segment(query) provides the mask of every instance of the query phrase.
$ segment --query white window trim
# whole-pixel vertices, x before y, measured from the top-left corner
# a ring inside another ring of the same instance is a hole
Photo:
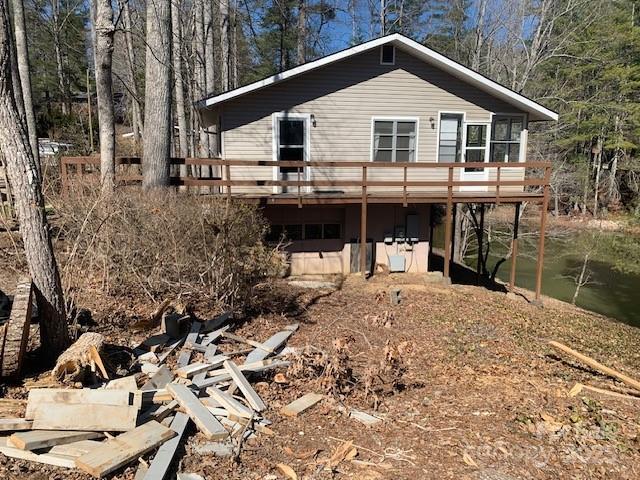
[[[496,117],[518,117],[522,118],[522,128],[520,142],[519,141],[518,163],[522,163],[526,161],[526,143],[528,140],[528,116],[526,113],[494,112],[491,119],[491,127]],[[491,152],[491,145],[494,141],[489,136],[489,155]],[[492,163],[517,163],[506,161],[500,162],[489,162]],[[496,143],[510,143],[506,141],[496,141]]]
[[[415,122],[416,126],[414,157],[414,162],[419,162],[419,132],[420,128],[419,117],[388,116],[375,116],[371,117],[370,150],[370,162],[375,163],[374,158],[374,142],[375,138],[374,127],[376,121],[380,121]],[[405,162],[397,162],[393,161],[390,163],[405,163]],[[409,163],[413,162],[406,162]]]
[[[296,113],[285,111],[272,113],[272,161],[278,161],[279,139],[279,126],[278,121],[281,119],[285,119],[289,118],[294,119],[303,119],[305,123],[305,144],[303,150],[305,163],[306,162],[310,161],[310,136],[311,114],[305,113]],[[279,167],[275,165],[272,169],[272,180],[279,180]],[[304,180],[309,181],[311,176],[309,167],[304,167]],[[280,193],[280,187],[274,185],[273,189],[273,193]],[[305,190],[310,192],[310,187],[306,187]]]
[[[448,115],[462,115],[462,136],[461,155],[462,157],[464,150],[464,145],[466,142],[466,111],[452,111],[444,110],[442,111],[438,111],[437,119],[436,134],[436,150],[435,163],[439,163],[439,155],[440,135],[441,117],[443,114]],[[463,159],[461,156],[460,162],[462,163]]]
[[[384,44],[380,46],[380,65],[395,65],[396,55],[396,49],[395,45],[391,44]],[[384,62],[383,59],[383,50],[385,46],[391,46],[393,50],[393,60],[390,62]]]

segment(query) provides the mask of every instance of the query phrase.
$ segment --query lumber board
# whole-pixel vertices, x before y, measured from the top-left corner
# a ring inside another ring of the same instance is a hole
[[[283,330],[275,334],[267,340],[261,344],[265,347],[268,348],[273,352],[278,350],[298,328],[298,323],[289,325]],[[262,360],[268,357],[270,353],[261,348],[256,348],[248,354],[244,363],[247,364]]]
[[[211,362],[205,363],[200,362],[191,364],[180,368],[176,370],[176,375],[182,378],[189,378],[201,373],[205,373],[221,365],[224,361],[229,358],[224,355],[219,355],[214,357],[213,357]]]
[[[163,480],[167,473],[181,440],[189,421],[189,416],[181,412],[177,412],[172,422],[170,427],[177,435],[166,442],[160,447],[143,478],[147,480]]]
[[[200,344],[205,346],[209,345],[217,340],[221,337],[223,333],[229,329],[228,325],[225,326],[218,329],[208,333],[201,339]]]
[[[32,305],[33,285],[30,277],[21,277],[18,282],[9,319],[4,328],[4,337],[2,345],[1,370],[0,374],[4,377],[15,377],[20,373],[28,341],[30,324],[32,313]]]
[[[255,362],[251,364],[245,364],[238,366],[239,370],[242,372],[250,372],[254,373],[276,368],[290,365],[290,362],[286,361],[278,361],[262,360],[264,361]],[[211,377],[201,380],[194,380],[193,384],[202,389],[225,381],[231,380],[231,376],[226,369],[217,370],[208,372]]]
[[[73,457],[79,457],[89,452],[102,445],[102,442],[94,440],[80,440],[73,443],[56,445],[51,448],[48,453],[52,453],[62,455]]]
[[[171,339],[167,334],[162,333],[160,334],[152,335],[152,336],[144,340],[141,345],[148,350],[155,353],[157,351],[163,348]]]
[[[32,421],[28,420],[24,418],[4,418],[0,420],[0,431],[12,431],[31,430],[32,426]]]
[[[72,431],[32,430],[34,431],[20,432],[12,434],[9,438],[8,446],[24,450],[30,450],[41,449],[58,445],[93,439],[105,436],[100,432]]]
[[[205,362],[212,363],[216,356],[217,348],[218,347],[214,344],[209,344],[211,345],[207,345],[206,349],[203,355]]]
[[[224,325],[232,316],[232,312],[225,312],[220,315],[212,319],[205,321],[202,328],[203,333],[211,332],[212,331],[218,329]]]
[[[201,327],[201,322],[193,322],[190,331],[185,340],[183,348],[181,351],[177,361],[177,367],[179,368],[187,366],[191,357],[191,345],[196,344],[199,334]]]
[[[254,415],[252,411],[230,395],[214,386],[210,386],[206,390],[210,397],[217,401],[220,405],[231,413],[246,418],[250,418]]]
[[[142,391],[145,391],[164,388],[165,386],[173,380],[174,376],[170,369],[166,366],[162,365],[157,372],[152,375],[149,379],[141,388]]]
[[[292,417],[298,416],[301,413],[310,408],[322,400],[324,397],[323,395],[315,393],[308,393],[303,396],[283,407],[281,411],[284,415]]]
[[[73,457],[66,456],[48,453],[35,453],[31,451],[18,449],[13,447],[8,444],[8,439],[6,438],[0,438],[0,452],[6,456],[12,458],[30,461],[59,467],[70,468],[75,468],[75,463]]]
[[[33,411],[33,429],[58,430],[116,431],[127,431],[135,428],[139,409],[137,406],[121,405],[75,404],[51,403],[43,402],[37,404]]]
[[[134,375],[130,375],[125,377],[115,379],[110,381],[106,384],[105,389],[110,390],[122,390],[132,392],[138,390],[137,382]]]
[[[264,410],[268,407],[266,405],[252,387],[234,362],[228,360],[223,363],[225,368],[231,377],[243,394],[245,398],[254,410],[259,412]]]
[[[225,338],[249,345],[254,347],[263,350],[269,354],[273,354],[274,353],[273,349],[259,342],[249,339],[244,338],[234,334],[225,332],[221,335]]]
[[[635,389],[640,391],[640,381],[634,379],[626,375],[608,367],[587,356],[580,353],[561,343],[554,341],[549,341],[549,344],[555,348],[564,352],[577,359],[601,373],[614,378]]]
[[[153,420],[135,429],[108,440],[99,447],[75,459],[75,465],[80,469],[96,478],[100,478],[112,472],[175,436],[176,432]]]
[[[158,363],[159,365],[163,364],[166,359],[170,355],[178,348],[183,344],[186,339],[186,336],[183,336],[169,345],[164,351],[158,358]]]
[[[25,415],[25,419],[33,419],[35,411],[40,403],[68,404],[87,404],[121,406],[130,406],[134,400],[132,392],[125,390],[97,389],[59,389],[55,388],[49,389],[33,389],[29,391],[27,407]]]
[[[229,435],[222,425],[213,415],[186,386],[174,383],[167,384],[167,389],[172,395],[174,399],[185,411],[197,426],[199,430],[203,432],[207,438],[216,440],[225,438]]]

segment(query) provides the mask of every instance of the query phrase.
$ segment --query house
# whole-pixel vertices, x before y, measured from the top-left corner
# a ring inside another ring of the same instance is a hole
[[[557,120],[557,113],[400,34],[392,34],[349,48],[248,85],[201,100],[198,107],[203,124],[211,131],[219,132],[218,152],[222,191],[262,203],[274,240],[285,234],[289,244],[291,274],[320,273],[346,273],[365,269],[372,272],[378,264],[387,266],[391,271],[428,272],[432,205],[447,204],[447,221],[451,224],[451,208],[456,202],[511,203],[548,201],[548,179],[530,179],[527,171],[546,165],[526,163],[528,125],[532,122]]]

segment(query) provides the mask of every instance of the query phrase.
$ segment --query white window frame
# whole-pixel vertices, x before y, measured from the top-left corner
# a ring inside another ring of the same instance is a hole
[[[489,158],[490,163],[508,163],[512,164],[517,163],[522,163],[525,161],[526,151],[526,145],[528,130],[528,116],[524,113],[499,113],[497,112],[492,114],[491,129],[495,120],[502,117],[512,118],[516,117],[522,119],[522,128],[519,142],[518,162],[510,162],[508,159],[508,150],[507,153],[507,158],[501,162],[491,162],[490,157]],[[517,143],[513,141],[494,141],[489,136],[489,156],[491,153],[491,147],[493,143]]]
[[[492,121],[471,121],[467,122],[464,122],[463,127],[462,163],[467,163],[466,156],[467,150],[483,150],[483,148],[485,152],[484,159],[484,163],[489,163],[489,157],[491,144],[490,139],[491,132],[492,126]],[[469,147],[466,145],[467,135],[467,126],[486,126],[486,145],[483,147]],[[468,173],[473,173],[471,172],[465,172]]]
[[[439,161],[440,132],[441,126],[441,119],[442,115],[462,115],[462,128],[461,149],[460,153],[461,157],[459,162],[453,162],[456,163],[460,163],[464,161],[463,155],[464,153],[464,146],[466,143],[466,111],[451,111],[445,110],[447,111],[438,111],[437,123],[436,130],[436,151],[435,162],[438,163]]]
[[[389,44],[384,44],[380,46],[380,65],[395,65],[396,55],[396,49],[395,45]],[[393,52],[393,58],[392,62],[384,62],[383,59],[383,50],[385,46],[389,46],[392,48]]]
[[[296,113],[285,111],[272,113],[272,161],[279,161],[279,119],[303,119],[305,131],[303,150],[303,158],[304,162],[309,162],[311,157],[310,150],[310,136],[311,114],[307,113]],[[280,178],[278,165],[272,168],[272,176],[273,180],[279,180]],[[311,177],[309,167],[303,168],[304,176],[304,180],[309,181]],[[274,185],[272,193],[280,193],[280,187]],[[305,191],[309,192],[311,187],[306,187]]]
[[[413,162],[397,162],[393,157],[390,163],[411,163],[419,161],[419,129],[420,131],[419,117],[386,116],[376,116],[371,118],[371,136],[370,140],[371,144],[370,151],[370,162],[377,163],[374,159],[375,141],[375,121],[382,121],[405,122],[414,122],[416,126],[415,140],[414,157]],[[393,140],[392,151],[395,152],[396,135],[394,133]]]

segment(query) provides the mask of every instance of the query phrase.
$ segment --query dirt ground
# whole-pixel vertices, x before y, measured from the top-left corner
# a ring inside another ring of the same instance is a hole
[[[289,323],[300,322],[300,328],[287,344],[304,352],[285,373],[286,383],[275,382],[271,373],[255,388],[269,406],[264,416],[273,422],[274,436],[259,434],[244,444],[238,461],[195,453],[194,447],[205,440],[193,428],[182,452],[180,471],[199,473],[206,479],[285,479],[275,465],[281,462],[291,467],[301,479],[467,479],[490,480],[529,479],[640,479],[640,400],[626,400],[595,394],[566,395],[576,382],[622,391],[621,385],[553,351],[545,341],[558,340],[636,378],[640,375],[639,330],[551,300],[542,308],[477,287],[428,285],[419,277],[378,276],[366,282],[358,277],[349,277],[337,289],[313,290],[292,287],[280,280],[257,288],[252,313],[235,329],[239,335],[262,341]],[[115,311],[94,316],[99,323],[93,329],[105,333],[113,343],[132,344],[150,332],[133,334],[128,327],[142,312],[121,303]],[[0,478],[89,478],[80,473],[0,457]],[[310,391],[326,393],[326,399],[297,418],[284,417],[279,410],[289,402]],[[344,441],[352,441],[358,453],[354,461],[343,461],[332,470],[323,468],[324,462]],[[383,417],[384,422],[369,428],[344,414],[352,407]],[[27,390],[24,385],[3,386],[4,398],[25,399]],[[401,305],[391,306],[387,292],[392,285],[401,288]],[[135,465],[117,473],[114,478],[133,479]],[[24,404],[7,400],[4,409],[19,413]],[[195,312],[206,318],[203,307]]]

